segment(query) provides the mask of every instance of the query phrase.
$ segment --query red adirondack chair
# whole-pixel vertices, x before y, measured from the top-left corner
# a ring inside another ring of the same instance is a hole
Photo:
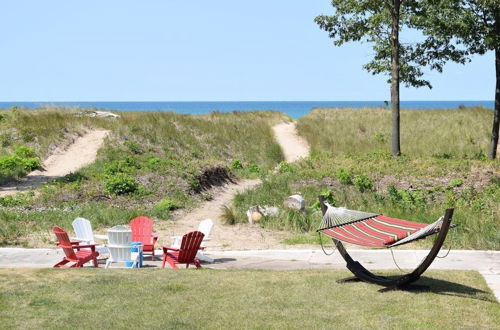
[[[174,248],[167,246],[163,246],[163,259],[162,268],[165,268],[165,263],[168,262],[172,268],[179,269],[178,264],[186,264],[187,269],[192,262],[197,268],[201,268],[200,261],[196,257],[197,251],[204,248],[199,246],[203,240],[204,234],[198,231],[194,231],[188,233],[183,236],[180,248]]]
[[[63,260],[53,266],[55,268],[67,267],[66,264],[70,262],[75,263],[69,267],[82,267],[86,263],[92,260],[95,267],[98,267],[97,256],[99,256],[99,253],[95,251],[95,244],[87,245],[80,245],[79,242],[71,242],[67,234],[64,230],[59,227],[54,227],[53,232],[56,235],[58,242],[56,245],[62,248],[66,256],[63,259]]]
[[[143,252],[148,252],[152,254],[152,260],[155,261],[155,255],[154,246],[158,238],[158,234],[152,232],[153,228],[153,221],[149,218],[144,216],[140,216],[135,218],[130,221],[130,225],[132,232],[132,242],[141,242],[143,245]]]

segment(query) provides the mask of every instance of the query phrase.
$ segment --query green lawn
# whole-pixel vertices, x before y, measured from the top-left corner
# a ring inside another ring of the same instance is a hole
[[[335,280],[349,275],[346,271],[315,270],[301,271],[228,271],[204,269],[200,270],[97,270],[91,269],[69,270],[17,270],[1,269],[0,274],[0,324],[2,329],[19,328],[176,328],[307,328],[430,328],[434,329],[471,328],[498,328],[500,324],[500,305],[495,300],[480,274],[469,271],[430,271],[417,283],[430,286],[430,291],[413,291],[377,293],[378,286],[361,283],[337,284]]]

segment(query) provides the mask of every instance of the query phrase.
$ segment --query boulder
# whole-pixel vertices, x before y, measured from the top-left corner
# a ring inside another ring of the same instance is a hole
[[[295,210],[303,211],[305,208],[305,201],[303,197],[297,194],[296,195],[292,195],[285,199],[284,204],[284,206],[290,209]]]

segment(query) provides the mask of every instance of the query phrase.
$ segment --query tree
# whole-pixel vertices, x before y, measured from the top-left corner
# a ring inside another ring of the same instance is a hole
[[[418,17],[415,22],[426,36],[425,43],[438,43],[450,46],[456,45],[463,48],[464,52],[459,59],[463,61],[473,54],[484,54],[489,51],[495,51],[495,63],[496,81],[494,114],[490,149],[488,154],[490,158],[495,159],[497,155],[497,150],[499,138],[500,114],[500,0],[426,0],[421,3],[420,9],[415,13]]]
[[[322,15],[315,18],[315,22],[334,40],[334,45],[340,46],[348,42],[368,42],[373,44],[374,56],[372,60],[362,67],[373,74],[386,74],[390,76],[391,92],[392,124],[392,155],[397,156],[401,155],[400,138],[400,101],[399,90],[401,81],[407,86],[420,87],[432,87],[429,81],[422,79],[423,74],[422,67],[427,66],[440,72],[446,60],[451,59],[461,60],[456,49],[448,43],[439,41],[433,43],[429,41],[425,44],[404,44],[400,42],[399,33],[403,27],[413,28],[417,26],[415,21],[419,6],[419,0],[333,0],[331,5],[335,8],[335,12],[332,16]]]

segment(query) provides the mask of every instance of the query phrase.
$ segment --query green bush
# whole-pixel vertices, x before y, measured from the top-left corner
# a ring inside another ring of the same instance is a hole
[[[340,182],[340,183],[345,185],[349,185],[353,183],[353,175],[351,171],[346,170],[342,168],[337,168],[335,172],[336,179],[337,178]]]
[[[464,182],[462,179],[454,179],[452,180],[451,180],[448,186],[449,187],[451,188],[458,187],[462,186]]]
[[[139,183],[135,179],[129,175],[125,173],[118,173],[112,176],[107,176],[104,182],[105,191],[112,194],[119,195],[127,194],[132,193],[137,191],[139,187]]]
[[[29,158],[36,157],[36,153],[30,148],[25,146],[18,146],[14,151],[14,155],[15,155],[21,158]]]
[[[279,172],[282,173],[292,173],[295,171],[295,167],[289,163],[283,161],[279,163]]]
[[[257,174],[261,173],[261,169],[260,168],[257,164],[253,163],[251,163],[248,167],[249,172],[252,173],[257,173]]]
[[[152,215],[163,219],[167,218],[170,212],[181,207],[177,203],[173,201],[168,199],[164,199],[159,202],[153,207],[152,211]]]
[[[361,175],[357,175],[354,179],[353,182],[355,186],[360,192],[371,191],[373,188],[373,180],[368,177],[362,174]]]
[[[243,166],[240,160],[233,160],[231,164],[231,168],[235,170],[239,169],[243,169]]]

